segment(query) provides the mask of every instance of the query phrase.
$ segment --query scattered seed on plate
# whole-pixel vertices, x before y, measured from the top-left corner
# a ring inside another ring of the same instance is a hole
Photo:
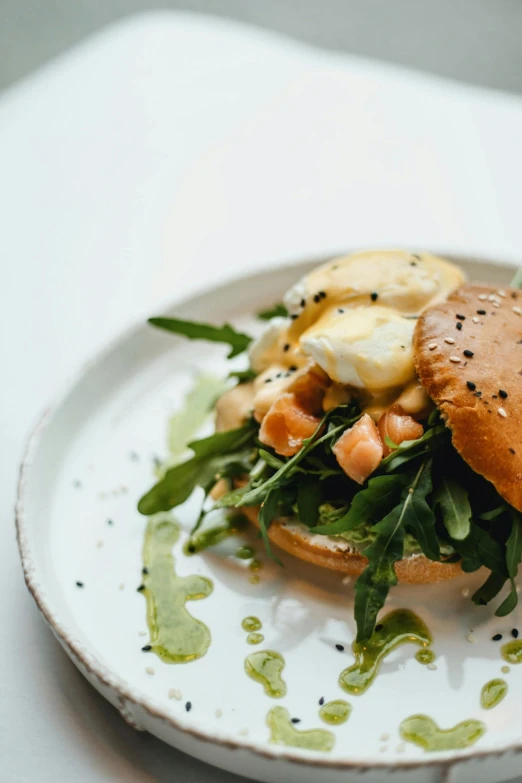
[[[143,592],[141,591],[145,590],[145,586],[146,585],[142,584],[137,588],[137,592]]]
[[[82,588],[84,587],[84,583],[80,581],[76,581],[76,586],[80,588]]]
[[[138,634],[140,636],[146,636],[147,634],[147,632],[145,631],[139,631]]]
[[[343,577],[341,581],[344,586],[351,584],[352,580],[352,577],[348,575],[347,575]]]
[[[496,633],[498,634],[493,635],[492,640],[493,641],[499,641],[503,638],[501,633]]]
[[[470,589],[468,587],[464,587],[461,592],[463,597],[469,597],[470,593]]]
[[[321,697],[318,702],[320,706],[324,705],[324,701],[325,701],[324,697]]]
[[[428,349],[431,351],[434,350],[438,347],[437,344],[438,343],[431,343],[428,345]]]
[[[379,747],[379,752],[382,753],[386,752],[388,750],[388,746],[387,745],[383,745]]]
[[[120,583],[119,585],[119,589],[122,590],[125,588],[125,584],[124,583]]]
[[[249,733],[249,729],[247,728],[243,728],[238,732],[239,736],[247,736]]]
[[[518,638],[519,634],[519,633],[518,629],[514,628],[511,630],[511,634],[514,639]]]
[[[436,664],[431,662],[432,663],[428,663],[426,667],[429,670],[437,670],[437,668]]]
[[[192,703],[189,701],[187,701],[185,705],[185,708],[187,712],[191,712],[190,711],[192,707]]]
[[[152,645],[148,644],[146,644],[141,648],[143,652],[148,652],[152,650]]]
[[[297,724],[301,722],[301,719],[294,717],[295,718],[291,718],[291,722],[294,724]]]
[[[380,741],[383,742],[387,742],[390,738],[390,734],[385,732],[380,737]]]
[[[447,343],[452,345],[455,343],[455,339],[451,337],[445,337],[444,340]]]
[[[507,414],[504,408],[500,407],[498,410],[498,413],[501,417],[506,418],[507,418]]]
[[[215,715],[218,719],[219,718],[223,715],[223,713],[222,709],[218,708],[217,710],[216,708]]]
[[[474,635],[473,632],[473,630],[466,635],[466,640],[470,643],[475,643],[476,640]]]
[[[510,671],[510,667],[506,665],[505,665],[501,667],[501,672],[505,674],[509,673]]]
[[[396,751],[398,753],[403,753],[406,749],[406,745],[404,742],[397,744]]]
[[[109,519],[106,520],[107,525],[111,526],[115,524],[114,523],[113,520],[109,518]]]
[[[169,699],[174,699],[178,701],[182,700],[182,692],[178,689],[174,688],[170,688],[168,692],[168,695]]]
[[[101,540],[98,540],[96,544],[96,548],[100,549],[101,548],[104,546],[104,541],[100,539]]]
[[[153,667],[149,666],[145,668],[145,670],[148,675],[153,675],[155,674],[155,670]]]
[[[335,644],[335,647],[338,651],[343,652],[345,648],[344,647],[342,644]]]

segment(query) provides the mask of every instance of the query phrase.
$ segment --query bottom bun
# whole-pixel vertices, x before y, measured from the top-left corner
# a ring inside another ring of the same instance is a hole
[[[312,564],[357,577],[364,569],[368,562],[367,558],[356,550],[346,541],[339,537],[314,534],[304,525],[298,522],[282,519],[271,523],[268,533],[271,541],[289,554]],[[395,564],[395,571],[399,582],[413,584],[437,583],[456,577],[462,573],[460,563],[452,563],[436,562],[428,559],[424,556],[415,554],[402,559]],[[242,507],[241,510],[250,521],[259,527],[257,507]]]

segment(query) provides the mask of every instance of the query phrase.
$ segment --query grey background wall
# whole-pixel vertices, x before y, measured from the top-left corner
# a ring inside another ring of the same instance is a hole
[[[162,0],[24,0],[0,0],[0,89],[9,85],[91,33],[124,16],[160,7],[204,12],[237,19],[282,32],[320,46],[372,57],[482,85],[522,93],[522,0]]]

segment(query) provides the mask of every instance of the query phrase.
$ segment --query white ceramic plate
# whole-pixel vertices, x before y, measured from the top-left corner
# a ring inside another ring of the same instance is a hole
[[[245,564],[230,556],[238,540],[190,558],[183,555],[182,544],[195,519],[197,505],[193,499],[175,512],[184,532],[174,551],[178,574],[200,574],[213,580],[214,590],[208,598],[187,604],[190,612],[209,626],[213,640],[206,656],[189,664],[169,665],[140,649],[148,641],[144,598],[136,589],[140,582],[145,521],[136,510],[137,499],[152,483],[153,456],[165,454],[166,420],[179,405],[198,371],[225,373],[225,349],[203,343],[192,343],[158,332],[142,324],[90,364],[39,425],[30,443],[21,474],[17,519],[20,548],[28,587],[59,641],[85,676],[131,723],[212,764],[259,780],[307,783],[365,780],[369,782],[393,779],[418,783],[437,780],[498,781],[517,774],[522,738],[522,666],[504,675],[510,687],[506,699],[492,711],[482,710],[478,699],[485,681],[501,676],[500,645],[490,639],[496,633],[508,634],[518,622],[518,612],[501,620],[489,609],[478,609],[462,594],[478,580],[466,576],[444,585],[394,589],[386,608],[408,607],[420,614],[433,632],[436,670],[418,664],[413,644],[399,648],[385,662],[377,679],[364,696],[348,698],[354,709],[347,724],[327,728],[318,718],[318,699],[346,698],[337,681],[341,670],[351,663],[350,645],[354,635],[352,586],[342,583],[341,577],[284,557],[284,569],[265,561],[259,584],[251,584]],[[236,281],[175,306],[171,311],[182,317],[247,324],[251,313],[278,300],[294,281],[317,262],[309,262]],[[429,754],[401,740],[397,729],[404,717],[428,712],[444,729],[470,717],[483,721],[488,731],[472,749]],[[263,620],[264,648],[276,650],[286,658],[287,695],[279,702],[266,697],[261,686],[244,675],[244,659],[254,648],[248,646],[240,620],[252,614]],[[297,729],[330,728],[336,744],[329,754],[270,744],[266,715],[278,703],[300,720]],[[511,266],[458,258],[472,278],[507,283],[513,275]],[[182,692],[181,701],[168,696],[172,688]],[[473,629],[474,644],[466,638]]]

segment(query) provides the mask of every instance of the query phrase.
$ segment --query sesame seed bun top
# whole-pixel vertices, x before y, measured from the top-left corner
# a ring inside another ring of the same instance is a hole
[[[451,432],[454,447],[473,470],[491,482],[503,498],[518,510],[522,510],[522,292],[507,288],[499,289],[484,285],[465,285],[449,296],[447,301],[429,308],[419,317],[414,334],[414,359],[420,381],[441,412]]]

